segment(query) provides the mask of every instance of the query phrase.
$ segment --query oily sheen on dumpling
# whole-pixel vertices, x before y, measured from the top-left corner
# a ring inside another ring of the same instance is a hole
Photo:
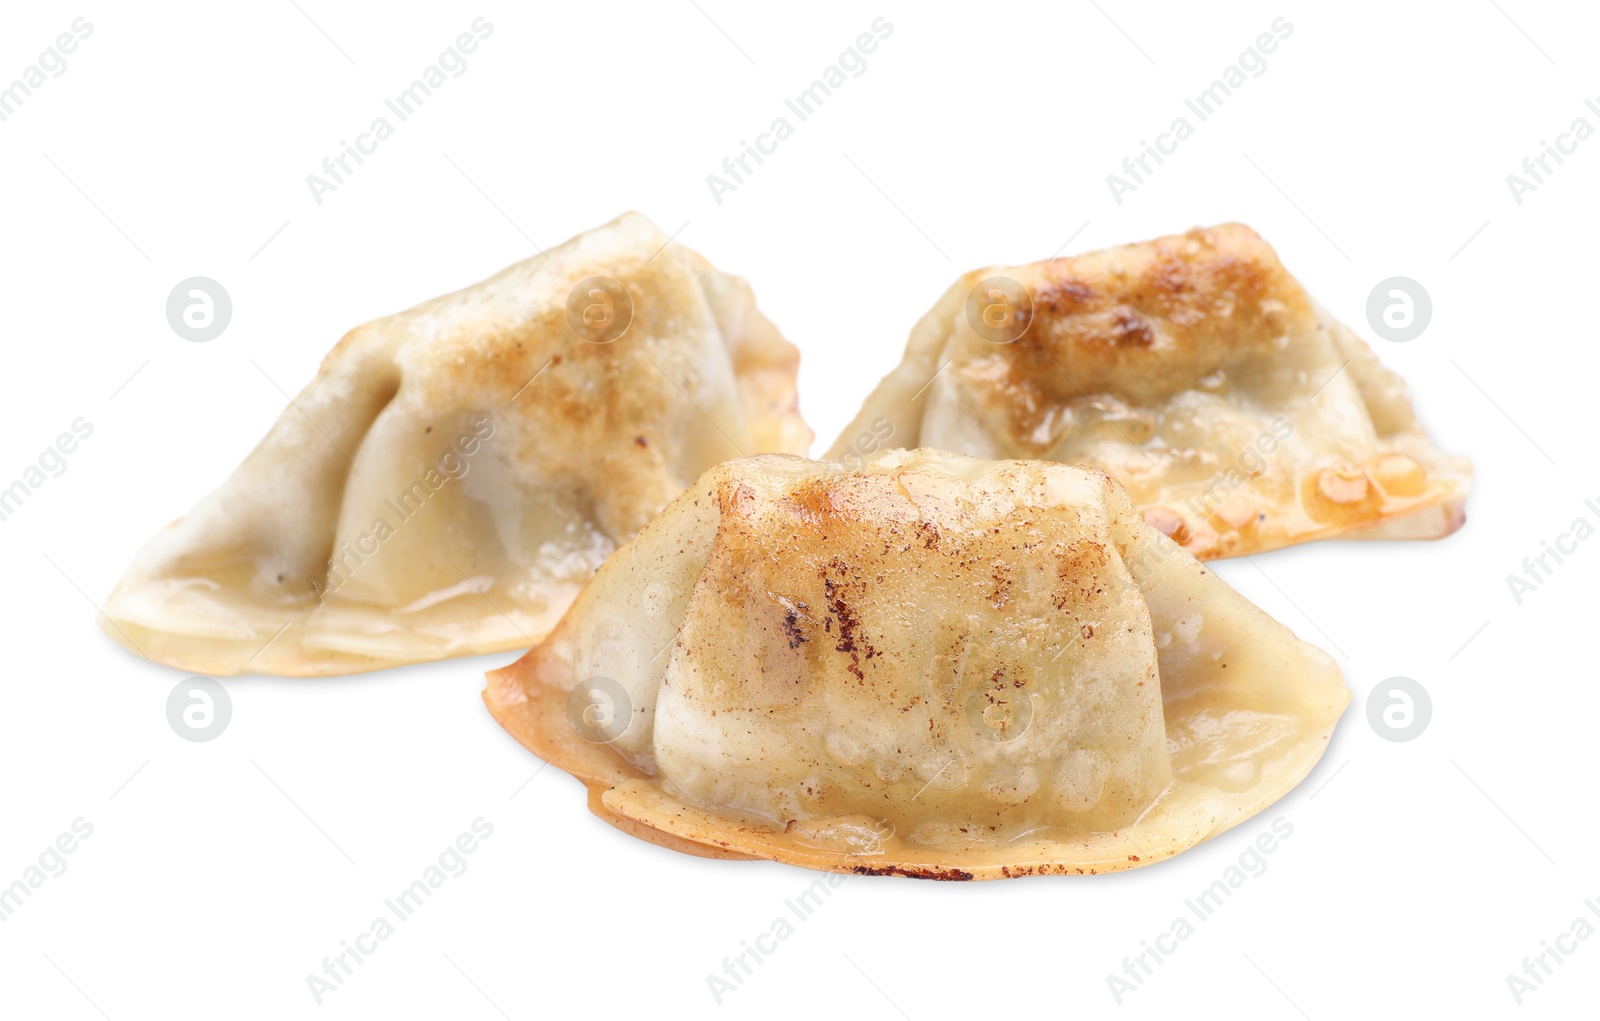
[[[886,447],[935,447],[981,457],[1042,458],[1102,468],[1123,484],[1146,518],[1201,559],[1247,554],[1317,538],[1437,538],[1460,527],[1471,470],[1468,460],[1436,451],[1412,410],[1405,382],[1379,362],[1365,342],[1314,303],[1269,245],[1246,226],[1231,224],[1069,258],[969,272],[915,325],[901,364],[885,377],[826,456],[846,460]]]
[[[545,636],[598,565],[710,466],[743,453],[807,450],[811,435],[796,410],[797,351],[757,309],[750,287],[670,240],[643,216],[628,214],[470,287],[357,328],[344,337],[263,440],[221,488],[159,534],[141,551],[105,606],[108,634],[157,661],[204,673],[331,674],[527,646]]]
[[[955,880],[1112,871],[1160,861],[1240,822],[1289,791],[1315,765],[1349,696],[1335,663],[1248,602],[1137,514],[1123,489],[1102,472],[1041,461],[986,461],[923,449],[865,457],[849,467],[775,454],[714,467],[600,569],[552,634],[513,665],[490,674],[485,700],[496,719],[529,749],[584,781],[594,813],[638,837],[699,855],[774,859],[817,869]]]

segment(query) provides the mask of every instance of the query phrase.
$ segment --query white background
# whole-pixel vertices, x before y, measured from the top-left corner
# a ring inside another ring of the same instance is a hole
[[[1505,579],[1596,502],[1594,239],[1600,138],[1588,140],[1519,206],[1504,179],[1600,98],[1597,12],[1555,3],[1138,5],[1122,0],[1044,5],[801,4],[766,13],[738,3],[428,5],[265,0],[249,5],[8,4],[0,37],[0,82],[16,75],[80,15],[95,27],[67,64],[0,125],[4,356],[0,480],[8,484],[78,416],[95,432],[0,530],[7,666],[0,712],[0,884],[10,883],[79,816],[94,832],[0,930],[0,1014],[16,1018],[721,1016],[766,1018],[1032,1016],[1339,1018],[1367,1012],[1482,1018],[1518,1012],[1505,979],[1600,899],[1594,804],[1595,618],[1600,541],[1589,540],[1518,606]],[[525,753],[482,708],[482,673],[511,654],[329,680],[229,679],[233,724],[210,744],[183,742],[167,725],[164,700],[183,675],[125,654],[97,631],[94,611],[144,540],[224,479],[285,404],[345,329],[484,276],[632,208],[754,286],[764,311],[802,348],[801,405],[823,450],[899,353],[910,325],[959,274],[1239,219],[1258,229],[1320,300],[1365,336],[1368,291],[1394,274],[1423,282],[1435,312],[1420,340],[1375,347],[1411,383],[1421,416],[1442,449],[1469,454],[1478,470],[1465,529],[1442,543],[1318,544],[1217,565],[1222,577],[1340,662],[1355,697],[1323,761],[1306,782],[1262,816],[1165,864],[1116,876],[955,884],[851,878],[718,1007],[706,982],[816,877],[784,865],[699,861],[632,840],[589,815],[579,783]],[[470,61],[319,207],[304,181],[480,15],[495,27]],[[495,830],[455,877],[318,1008],[305,981],[480,816]],[[745,184],[716,204],[704,180],[882,15],[894,34]],[[1280,16],[1294,34],[1145,184],[1116,204],[1104,181]],[[1294,835],[1118,1007],[1106,982],[1280,816]],[[193,274],[217,278],[233,296],[233,323],[210,344],[179,340],[163,314],[172,285]],[[1569,1018],[1600,996],[1600,935],[1526,997],[1520,1015]],[[1364,715],[1368,692],[1399,674],[1432,694],[1433,723],[1409,744],[1380,740]]]

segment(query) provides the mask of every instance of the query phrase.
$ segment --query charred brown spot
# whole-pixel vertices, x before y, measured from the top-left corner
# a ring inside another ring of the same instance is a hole
[[[1065,279],[1050,282],[1039,288],[1033,296],[1033,304],[1037,314],[1062,315],[1084,310],[1097,302],[1097,292],[1090,284],[1073,279]]]
[[[798,618],[795,612],[791,611],[785,613],[783,620],[783,627],[789,643],[789,647],[793,649],[808,641],[807,637],[803,634],[798,625]]]
[[[1158,299],[1164,299],[1169,304],[1180,304],[1187,301],[1195,289],[1195,282],[1188,265],[1177,259],[1166,259],[1156,263],[1146,279],[1146,286]]]
[[[859,865],[852,869],[856,874],[875,876],[900,876],[908,878],[941,881],[969,881],[973,879],[972,873],[959,869],[933,866],[927,867],[912,867],[890,866],[878,867]]]
[[[864,674],[860,667],[861,651],[857,641],[857,632],[859,620],[854,611],[844,600],[841,585],[827,577],[825,569],[823,580],[828,604],[839,621],[839,641],[834,650],[851,655],[850,670],[858,680],[864,681]],[[873,653],[869,646],[866,651],[869,658]]]
[[[1134,347],[1147,348],[1152,346],[1157,338],[1152,323],[1137,311],[1126,306],[1120,306],[1112,313],[1112,325],[1107,337],[1109,344],[1113,347]]]

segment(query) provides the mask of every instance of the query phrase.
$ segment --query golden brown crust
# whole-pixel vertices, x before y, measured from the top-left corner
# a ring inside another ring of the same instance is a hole
[[[984,457],[1039,457],[1100,467],[1124,484],[1147,517],[1201,558],[1244,554],[1347,533],[1441,536],[1459,526],[1470,470],[1467,460],[1438,453],[1418,424],[1402,381],[1380,365],[1363,342],[1316,305],[1261,238],[1244,225],[1229,224],[1079,256],[969,272],[915,328],[902,365],[883,381],[826,456],[843,460],[860,455],[863,436],[876,445],[931,446]],[[973,328],[969,296],[996,277],[1014,281],[1029,297],[1015,302],[1016,330],[995,334]],[[1408,526],[1374,533],[1374,525],[1410,518]]]
[[[1012,343],[969,347],[976,361],[987,355],[1005,367],[993,384],[993,398],[1003,404],[1015,435],[1031,436],[1048,406],[1077,400],[1084,392],[1108,394],[1135,404],[1155,405],[1212,373],[1264,355],[1292,324],[1314,323],[1312,304],[1266,243],[1247,226],[1231,224],[1071,258],[1057,258],[1010,271],[1032,293],[1033,327]]]

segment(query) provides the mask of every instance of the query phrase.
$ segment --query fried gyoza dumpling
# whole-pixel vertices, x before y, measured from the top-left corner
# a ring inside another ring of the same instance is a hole
[[[713,464],[751,452],[806,451],[811,437],[796,408],[797,351],[757,309],[749,286],[674,244],[641,215],[628,214],[476,285],[351,330],[227,483],[154,538],[138,556],[106,604],[107,632],[157,661],[204,673],[334,674],[527,646],[544,637],[600,563]]]
[[[1365,342],[1314,303],[1265,242],[1247,227],[1233,224],[1070,258],[970,272],[914,327],[901,364],[883,380],[826,456],[845,460],[886,447],[934,447],[987,458],[1041,458],[1102,468],[1124,485],[1146,519],[1202,559],[1247,554],[1322,537],[1437,538],[1460,527],[1471,468],[1466,459],[1437,452],[1415,418],[1403,380],[1380,364]]]
[[[496,719],[531,750],[585,782],[594,812],[630,833],[693,854],[774,859],[817,869],[949,879],[1112,871],[1160,861],[1240,822],[1286,793],[1315,765],[1349,696],[1334,661],[1256,608],[1139,516],[1121,487],[1102,472],[1040,461],[988,462],[925,449],[875,455],[850,468],[773,454],[716,466],[602,567],[549,638],[511,666],[490,674],[485,699]]]

